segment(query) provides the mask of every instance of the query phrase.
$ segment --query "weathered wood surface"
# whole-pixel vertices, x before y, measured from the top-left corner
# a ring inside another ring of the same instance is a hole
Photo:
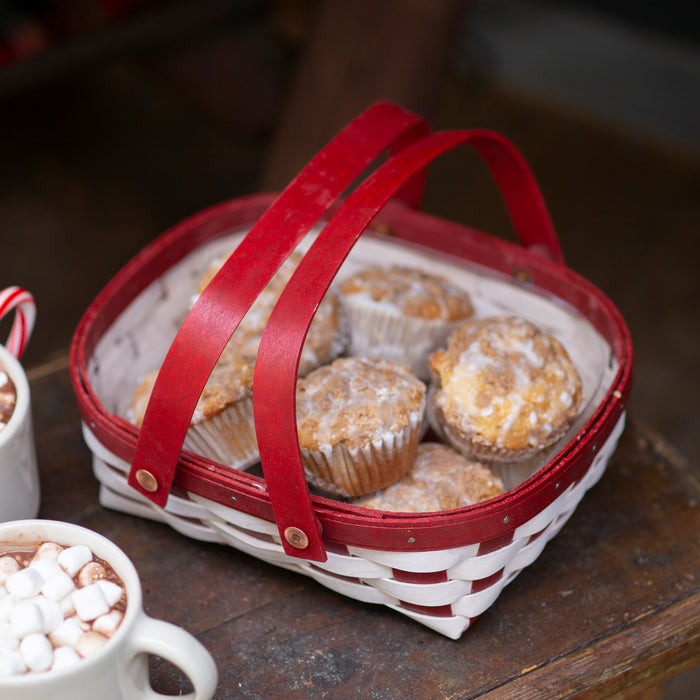
[[[700,560],[697,534],[700,530],[700,486],[690,470],[659,437],[631,419],[602,480],[590,491],[561,532],[458,642],[449,640],[386,608],[364,604],[342,597],[301,576],[280,569],[229,548],[190,540],[163,525],[104,509],[99,505],[90,452],[83,442],[65,358],[30,371],[35,432],[42,485],[41,517],[72,521],[97,530],[115,541],[133,560],[141,576],[147,613],[187,628],[212,652],[220,671],[219,697],[451,698],[610,697],[656,684],[700,661]],[[189,687],[186,680],[166,663],[153,660],[153,685],[161,692],[178,694]]]

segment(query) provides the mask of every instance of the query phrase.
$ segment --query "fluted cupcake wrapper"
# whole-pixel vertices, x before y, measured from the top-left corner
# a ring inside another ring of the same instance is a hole
[[[308,341],[304,344],[299,364],[298,373],[300,377],[305,376],[318,367],[325,364],[329,364],[343,353],[347,345],[349,334],[346,324],[341,316],[339,320],[338,328],[331,338],[330,342],[321,356],[315,355],[309,348]]]
[[[545,445],[519,450],[508,449],[481,443],[449,423],[435,400],[438,389],[433,385],[429,387],[426,413],[427,419],[431,427],[440,439],[468,458],[486,464],[501,478],[506,489],[513,488],[524,481],[543,465],[553,443],[561,438],[561,434]]]
[[[463,321],[448,323],[443,321],[429,320],[401,315],[387,309],[380,308],[357,295],[349,295],[342,300],[342,311],[349,329],[348,354],[353,356],[383,359],[407,365],[418,378],[426,382],[431,377],[428,362],[430,356],[435,350],[444,345],[449,336]]]
[[[333,495],[345,497],[354,497],[369,494],[393,484],[404,476],[414,463],[420,438],[423,410],[410,414],[409,424],[398,433],[385,436],[359,448],[350,449],[342,443],[325,449],[313,450],[301,449],[307,478],[312,485],[321,490]]]
[[[184,443],[185,448],[204,457],[233,468],[245,469],[259,461],[259,454],[255,431],[252,397],[247,397],[236,402],[217,415],[204,421],[190,425]]]

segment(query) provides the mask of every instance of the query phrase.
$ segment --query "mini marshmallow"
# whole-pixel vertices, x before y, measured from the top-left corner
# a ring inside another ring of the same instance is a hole
[[[9,617],[12,610],[19,601],[20,600],[15,594],[9,594],[4,597],[0,599],[0,621],[7,621]]]
[[[52,542],[45,542],[40,545],[35,554],[34,561],[41,559],[50,559],[57,560],[59,556],[64,549],[62,546]]]
[[[67,618],[71,620],[81,628],[83,632],[91,630],[91,623],[82,620],[76,615],[71,616],[73,617]]]
[[[80,662],[81,657],[78,654],[73,648],[66,646],[60,646],[54,650],[51,670],[59,670],[71,667]]]
[[[119,585],[113,582],[105,580],[99,580],[96,584],[100,589],[110,607],[114,606],[121,599],[123,592],[123,588]]]
[[[58,601],[63,599],[71,593],[75,589],[75,585],[71,577],[61,569],[59,573],[43,583],[40,590],[43,595],[52,600]]]
[[[25,568],[9,576],[5,584],[7,591],[18,596],[19,598],[24,599],[30,598],[38,594],[44,581],[39,572],[30,568]]]
[[[38,672],[48,670],[51,666],[53,659],[53,649],[48,639],[42,634],[31,634],[24,638],[20,644],[19,650],[22,657],[28,668],[32,671]]]
[[[43,634],[44,622],[41,610],[35,602],[23,601],[19,601],[10,612],[9,621],[11,628],[13,634],[21,639],[32,634]]]
[[[89,656],[100,650],[108,640],[106,637],[96,632],[88,631],[82,635],[75,648],[79,655],[84,658]]]
[[[53,632],[49,634],[49,638],[54,646],[64,646],[75,647],[75,646],[85,630],[73,619],[67,619],[60,624]]]
[[[16,650],[19,645],[19,640],[16,635],[12,632],[10,624],[6,621],[0,621],[0,654]]]
[[[71,595],[72,600],[75,606],[78,617],[84,621],[90,621],[110,611],[110,605],[107,601],[98,583],[75,590]]]
[[[92,625],[92,630],[101,634],[109,638],[111,638],[123,619],[123,614],[117,610],[113,610],[95,619]]]
[[[9,676],[20,675],[26,672],[27,667],[19,651],[14,651],[7,654],[0,655],[0,678]]]
[[[58,602],[61,607],[64,619],[67,619],[75,616],[75,607],[70,595],[67,595]]]
[[[54,559],[45,558],[36,560],[31,563],[29,568],[38,572],[41,576],[44,583],[48,581],[59,573],[65,573]]]
[[[12,556],[4,556],[0,558],[0,583],[4,584],[11,575],[19,571],[21,567],[17,561]]]
[[[115,634],[123,619],[124,612],[112,608],[126,597],[123,586],[107,578],[111,573],[108,566],[93,559],[91,548],[81,545],[65,548],[53,543],[43,543],[31,559],[12,556],[0,557],[0,641],[0,677],[70,667],[84,657],[94,654]]]
[[[58,557],[57,562],[64,570],[68,575],[73,576],[87,563],[92,560],[92,551],[85,545],[75,545],[63,550]]]
[[[38,606],[41,611],[43,620],[43,634],[49,634],[55,630],[64,620],[63,612],[59,603],[40,595],[31,600]]]
[[[95,583],[99,580],[106,578],[107,573],[103,565],[98,562],[92,561],[83,566],[78,575],[78,586],[83,587]]]

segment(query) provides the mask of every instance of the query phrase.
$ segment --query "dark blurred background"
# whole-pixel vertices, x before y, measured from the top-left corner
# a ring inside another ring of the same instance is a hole
[[[700,223],[700,39],[695,2],[600,0],[356,0],[198,0],[0,0],[0,285],[21,284],[34,293],[38,306],[37,327],[24,361],[31,373],[48,361],[64,364],[72,334],[86,306],[116,271],[151,240],[186,215],[225,199],[282,186],[340,128],[374,99],[390,98],[429,117],[436,128],[490,127],[513,139],[530,162],[547,200],[569,265],[605,291],[625,315],[635,343],[635,383],[629,411],[695,467],[700,463],[698,382],[700,358],[698,227]],[[447,155],[431,169],[424,209],[507,238],[513,236],[497,195],[481,164],[466,151]],[[691,672],[668,684],[668,698],[686,697],[700,682]]]

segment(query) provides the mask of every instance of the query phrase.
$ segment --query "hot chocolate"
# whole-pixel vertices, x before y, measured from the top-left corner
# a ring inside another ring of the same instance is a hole
[[[126,609],[127,598],[124,584],[109,564],[95,556],[87,545],[62,546],[53,542],[45,542],[33,548],[9,549],[0,553],[0,677],[65,668],[96,652],[106,643],[119,627]]]
[[[14,412],[17,400],[17,390],[12,380],[2,364],[0,362],[0,431],[6,426]]]

